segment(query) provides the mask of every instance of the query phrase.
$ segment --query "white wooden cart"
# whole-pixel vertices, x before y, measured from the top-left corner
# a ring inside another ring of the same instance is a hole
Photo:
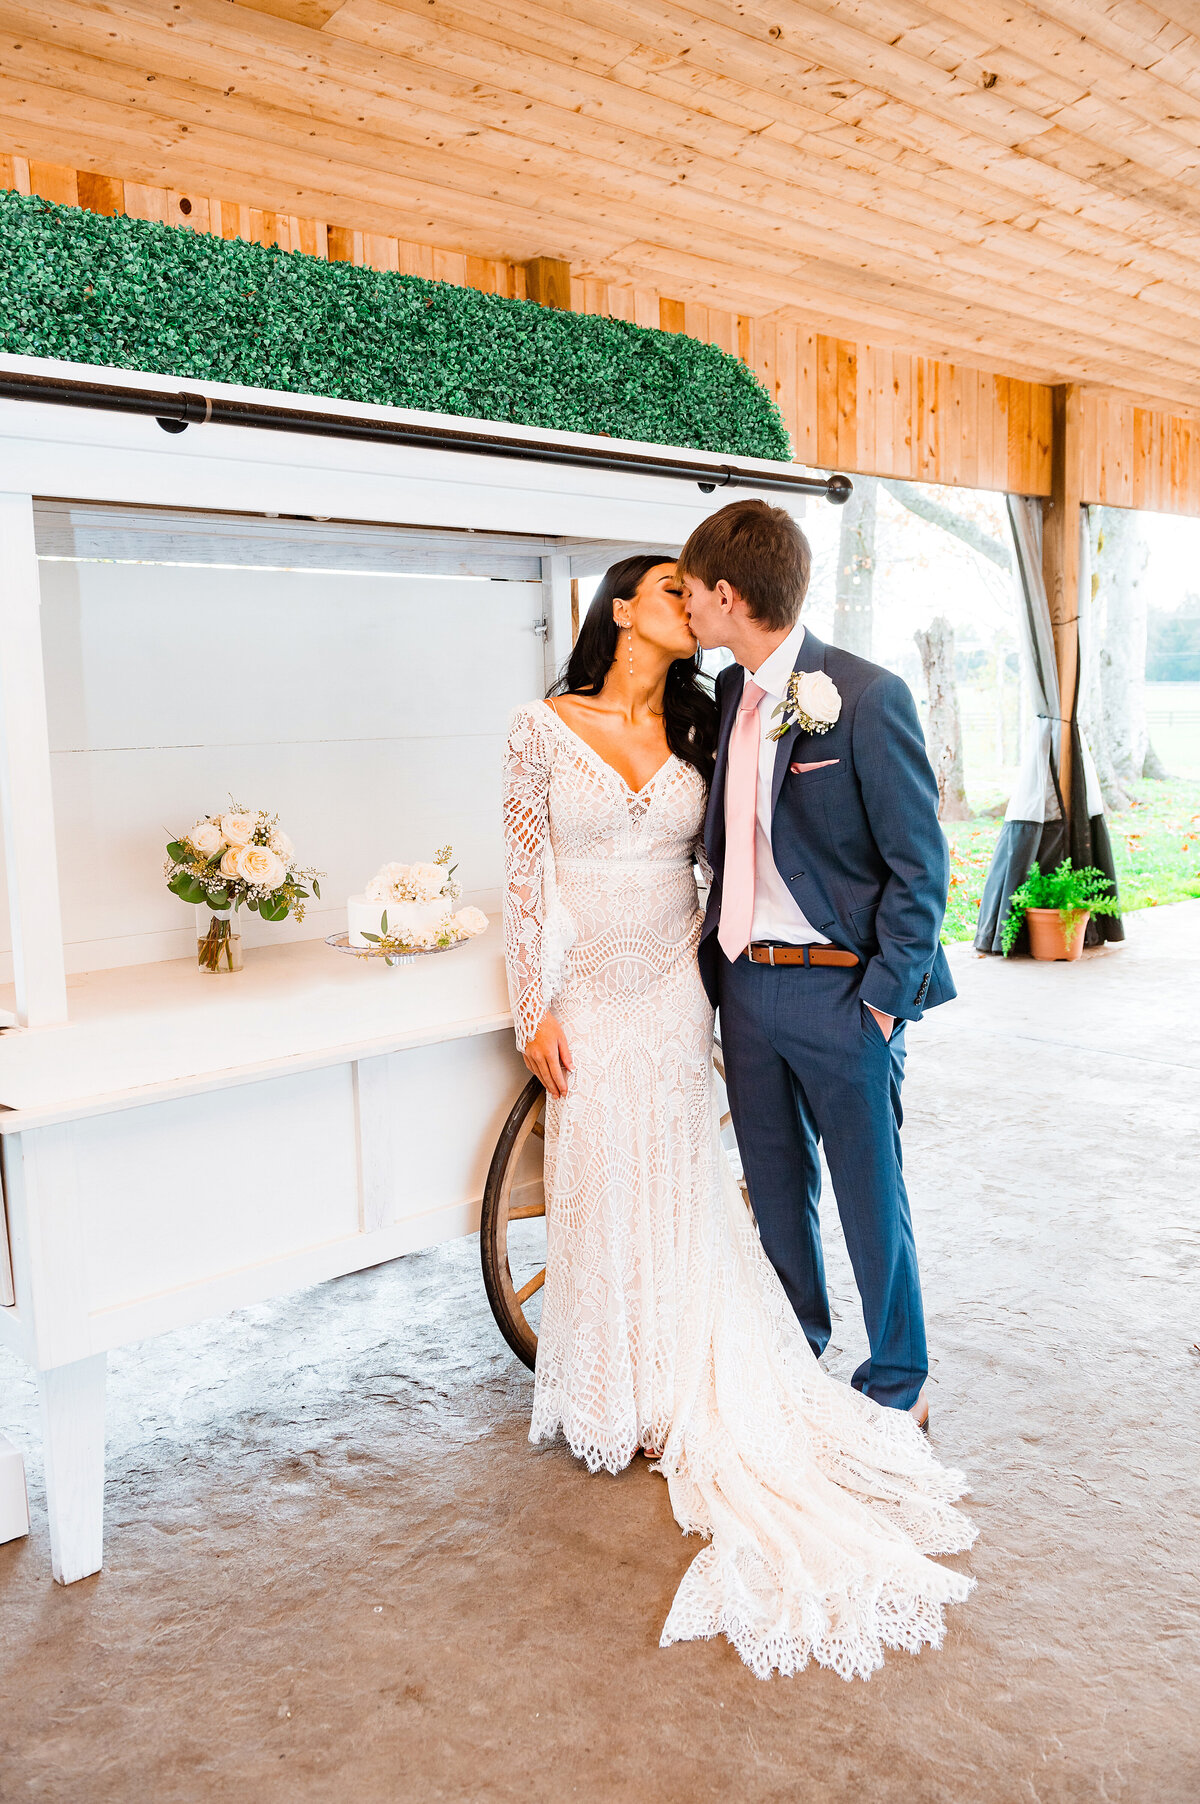
[[[499,899],[498,745],[509,709],[545,687],[571,646],[571,583],[636,548],[673,548],[736,485],[797,507],[822,484],[790,468],[356,405],[18,358],[0,358],[0,780],[13,984],[0,992],[0,1338],[39,1372],[54,1578],[70,1584],[102,1565],[105,1355],[112,1348],[474,1231],[491,1152],[527,1076],[513,1048],[499,932],[398,971],[337,956],[323,942],[337,914],[262,932],[237,977],[209,978],[195,969],[190,913],[164,891],[160,861],[166,833],[225,803],[225,783],[249,803],[280,808],[305,860],[331,867],[325,895],[335,911],[382,858],[427,856],[445,838],[459,847],[469,898],[495,910]],[[296,707],[313,729],[296,738]]]

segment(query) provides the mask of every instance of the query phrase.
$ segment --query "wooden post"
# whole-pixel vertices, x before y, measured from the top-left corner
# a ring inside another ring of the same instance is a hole
[[[542,616],[545,648],[544,671],[547,689],[553,684],[573,648],[571,593],[570,556],[557,554],[541,558],[542,576]]]
[[[525,265],[527,298],[541,304],[562,310],[571,311],[570,264],[565,261],[539,256]]]
[[[21,1025],[40,1026],[64,1022],[68,1018],[40,622],[40,596],[31,495],[0,494],[0,811],[2,815],[14,959],[17,1019]]]
[[[1080,510],[1082,499],[1082,456],[1083,446],[1081,389],[1075,384],[1054,387],[1052,395],[1051,494],[1043,503],[1043,571],[1053,631],[1060,696],[1060,786],[1069,824],[1072,776],[1071,724],[1076,715],[1079,663]]]

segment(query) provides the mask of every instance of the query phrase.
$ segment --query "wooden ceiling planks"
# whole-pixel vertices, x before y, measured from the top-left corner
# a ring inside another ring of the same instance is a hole
[[[1,0],[0,122],[15,145],[97,175],[118,167],[148,187],[242,192],[251,204],[402,242],[435,237],[451,253],[488,262],[566,257],[580,280],[623,291],[653,290],[720,313],[770,314],[797,328],[1045,381],[1077,379],[1200,406],[1200,356],[1191,327],[1200,290],[1200,44],[1184,25],[1144,6],[1081,0],[747,0],[344,0]]]

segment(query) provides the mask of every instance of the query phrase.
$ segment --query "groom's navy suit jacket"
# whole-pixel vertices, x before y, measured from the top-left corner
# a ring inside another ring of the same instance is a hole
[[[827,733],[813,736],[793,727],[778,743],[772,786],[772,842],[777,869],[809,923],[837,946],[857,952],[866,965],[859,1000],[885,1014],[915,1022],[925,1009],[954,998],[956,992],[939,938],[947,897],[949,862],[947,843],[938,819],[938,794],[911,692],[899,676],[805,632],[795,670],[824,670],[841,694],[841,716]],[[701,972],[710,1000],[716,1005],[720,952],[717,941],[725,850],[725,780],[729,740],[745,680],[741,665],[722,670],[715,685],[720,718],[717,761],[705,822],[704,847],[714,875],[699,948]],[[836,760],[824,769],[795,773],[792,764]]]

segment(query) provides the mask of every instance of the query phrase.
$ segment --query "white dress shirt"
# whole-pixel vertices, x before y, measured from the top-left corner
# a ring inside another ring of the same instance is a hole
[[[806,632],[800,620],[753,674],[744,673],[744,684],[752,680],[765,691],[757,707],[760,735],[757,792],[755,850],[755,891],[751,935],[752,941],[774,941],[789,944],[830,944],[829,940],[814,929],[804,915],[777,869],[772,848],[772,785],[778,742],[768,736],[781,724],[773,712],[783,700]]]

